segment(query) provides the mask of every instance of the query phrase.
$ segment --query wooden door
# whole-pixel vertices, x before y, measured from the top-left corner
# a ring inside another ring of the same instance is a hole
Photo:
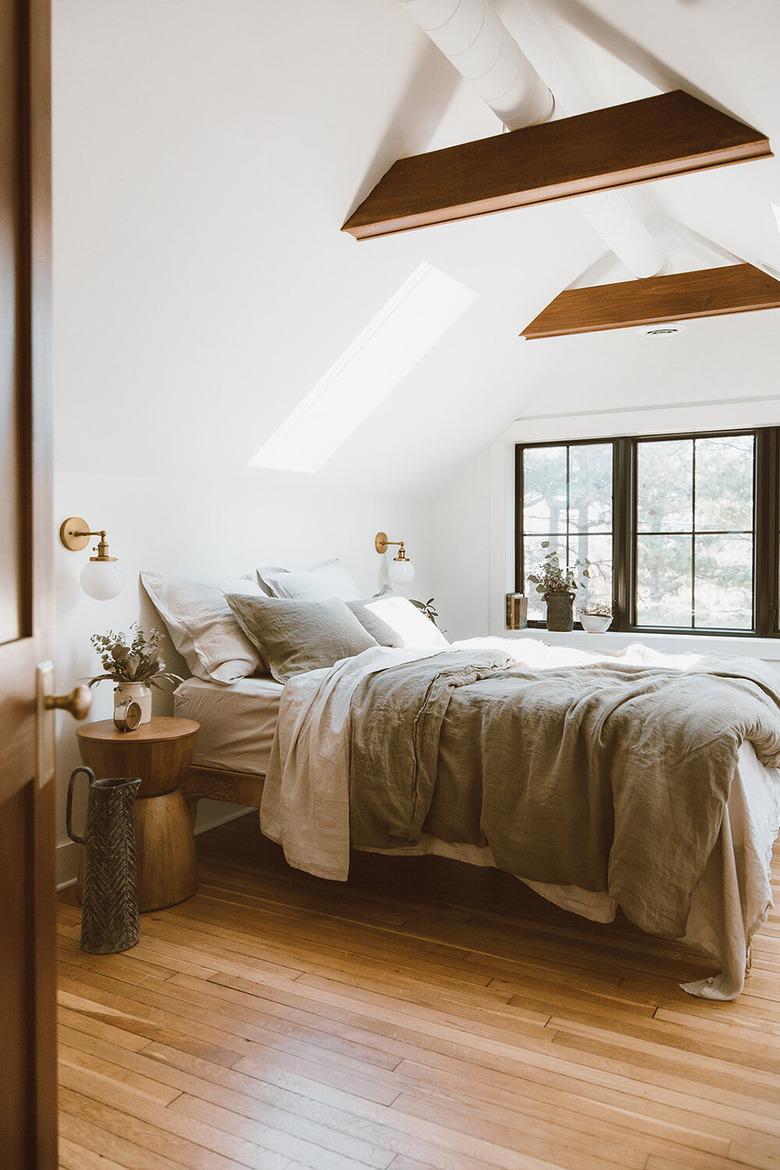
[[[0,0],[0,1044],[0,1164],[4,1170],[54,1170],[57,1164],[54,909],[54,781],[47,764],[44,786],[36,781],[36,665],[49,654],[51,577],[50,332],[49,66],[50,46],[49,0]]]

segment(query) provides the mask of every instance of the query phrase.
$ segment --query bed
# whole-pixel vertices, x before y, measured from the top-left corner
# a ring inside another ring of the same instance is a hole
[[[174,711],[177,716],[196,720],[200,725],[195,755],[182,786],[194,820],[199,799],[213,799],[260,809],[265,774],[275,731],[283,686],[270,678],[244,678],[228,686],[193,677],[185,680],[174,693]]]
[[[481,866],[497,864],[490,846],[449,840],[424,830],[411,845],[372,844],[370,837],[354,842],[349,809],[349,712],[355,688],[344,676],[378,673],[410,658],[406,651],[368,650],[348,663],[299,675],[284,687],[268,679],[248,678],[227,687],[190,678],[179,688],[175,698],[176,714],[199,720],[202,730],[185,791],[191,802],[207,796],[261,809],[262,832],[282,844],[288,863],[323,877],[344,881],[348,872],[350,847],[402,855],[430,853]],[[743,741],[715,841],[690,898],[686,922],[675,936],[718,960],[721,970],[715,977],[682,986],[692,995],[729,1000],[740,995],[749,963],[750,940],[771,906],[769,871],[772,847],[780,825],[780,771],[759,761],[752,743]],[[485,639],[453,644],[453,650],[474,654],[509,653],[521,666],[554,672],[601,662],[612,656],[590,655],[521,640]],[[542,896],[562,908],[599,922],[612,921],[620,899],[571,882],[535,881],[513,867],[509,871]],[[663,666],[685,672],[697,656],[663,657]],[[635,661],[644,666],[656,666],[660,656],[636,646]],[[305,734],[305,766],[290,748],[293,741],[300,747]]]

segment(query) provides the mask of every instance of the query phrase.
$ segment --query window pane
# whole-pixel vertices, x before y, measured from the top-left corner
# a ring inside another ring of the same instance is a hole
[[[569,537],[569,563],[573,565],[578,558],[583,566],[586,558],[591,561],[589,569],[590,577],[584,580],[584,589],[579,589],[574,600],[578,611],[587,600],[611,605],[613,593],[612,582],[612,534],[598,535],[574,535]]]
[[[573,566],[578,559],[583,567],[586,558],[591,561],[590,578],[586,583],[586,590],[579,590],[575,597],[575,605],[579,608],[587,598],[612,605],[612,538],[611,534],[576,534],[570,537],[567,550],[564,535],[535,535],[524,539],[524,555],[525,591],[529,599],[528,620],[545,620],[545,606],[541,595],[536,592],[536,586],[527,580],[528,574],[538,572],[546,552],[557,551],[564,567]],[[542,548],[541,540],[549,540],[549,548]]]
[[[717,531],[751,531],[753,527],[753,474],[754,440],[752,434],[697,439],[696,444],[696,532]]]
[[[752,628],[753,550],[752,536],[696,536],[695,600],[695,626],[700,628],[747,629]]]
[[[570,532],[591,531],[609,533],[612,528],[612,443],[599,444],[573,445],[569,451],[569,526]]]
[[[525,449],[523,453],[524,534],[539,533],[566,532],[566,446]]]
[[[693,440],[662,441],[639,442],[638,450],[637,528],[639,532],[692,531]]]
[[[524,573],[525,577],[524,590],[529,599],[528,612],[528,620],[545,620],[546,608],[541,595],[536,592],[536,585],[526,579],[529,573],[537,573],[543,561],[545,554],[551,551],[557,551],[563,564],[566,555],[565,544],[565,537],[557,535],[535,535],[524,538]],[[549,541],[549,548],[543,548],[541,543],[544,539]]]
[[[690,536],[637,536],[637,624],[642,625],[691,627],[692,543]]]

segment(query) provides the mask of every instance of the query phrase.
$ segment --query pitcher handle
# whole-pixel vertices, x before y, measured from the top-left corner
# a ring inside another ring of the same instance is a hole
[[[67,794],[66,817],[66,828],[68,835],[73,842],[80,844],[85,844],[84,838],[73,831],[72,818],[72,808],[74,785],[75,780],[79,773],[84,773],[89,779],[90,785],[94,782],[96,778],[92,769],[86,766],[80,766],[73,770],[70,776]]]

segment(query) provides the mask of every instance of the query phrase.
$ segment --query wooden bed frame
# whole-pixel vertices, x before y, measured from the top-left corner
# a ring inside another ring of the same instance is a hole
[[[221,770],[205,766],[197,766],[191,765],[182,782],[181,787],[194,821],[198,802],[202,798],[222,801],[259,809],[263,790],[264,775]]]
[[[259,809],[263,790],[265,775],[226,771],[208,767],[191,765],[181,785],[194,825],[199,800],[204,798],[222,801]],[[752,969],[752,945],[747,948],[745,970],[746,979],[750,977]]]

